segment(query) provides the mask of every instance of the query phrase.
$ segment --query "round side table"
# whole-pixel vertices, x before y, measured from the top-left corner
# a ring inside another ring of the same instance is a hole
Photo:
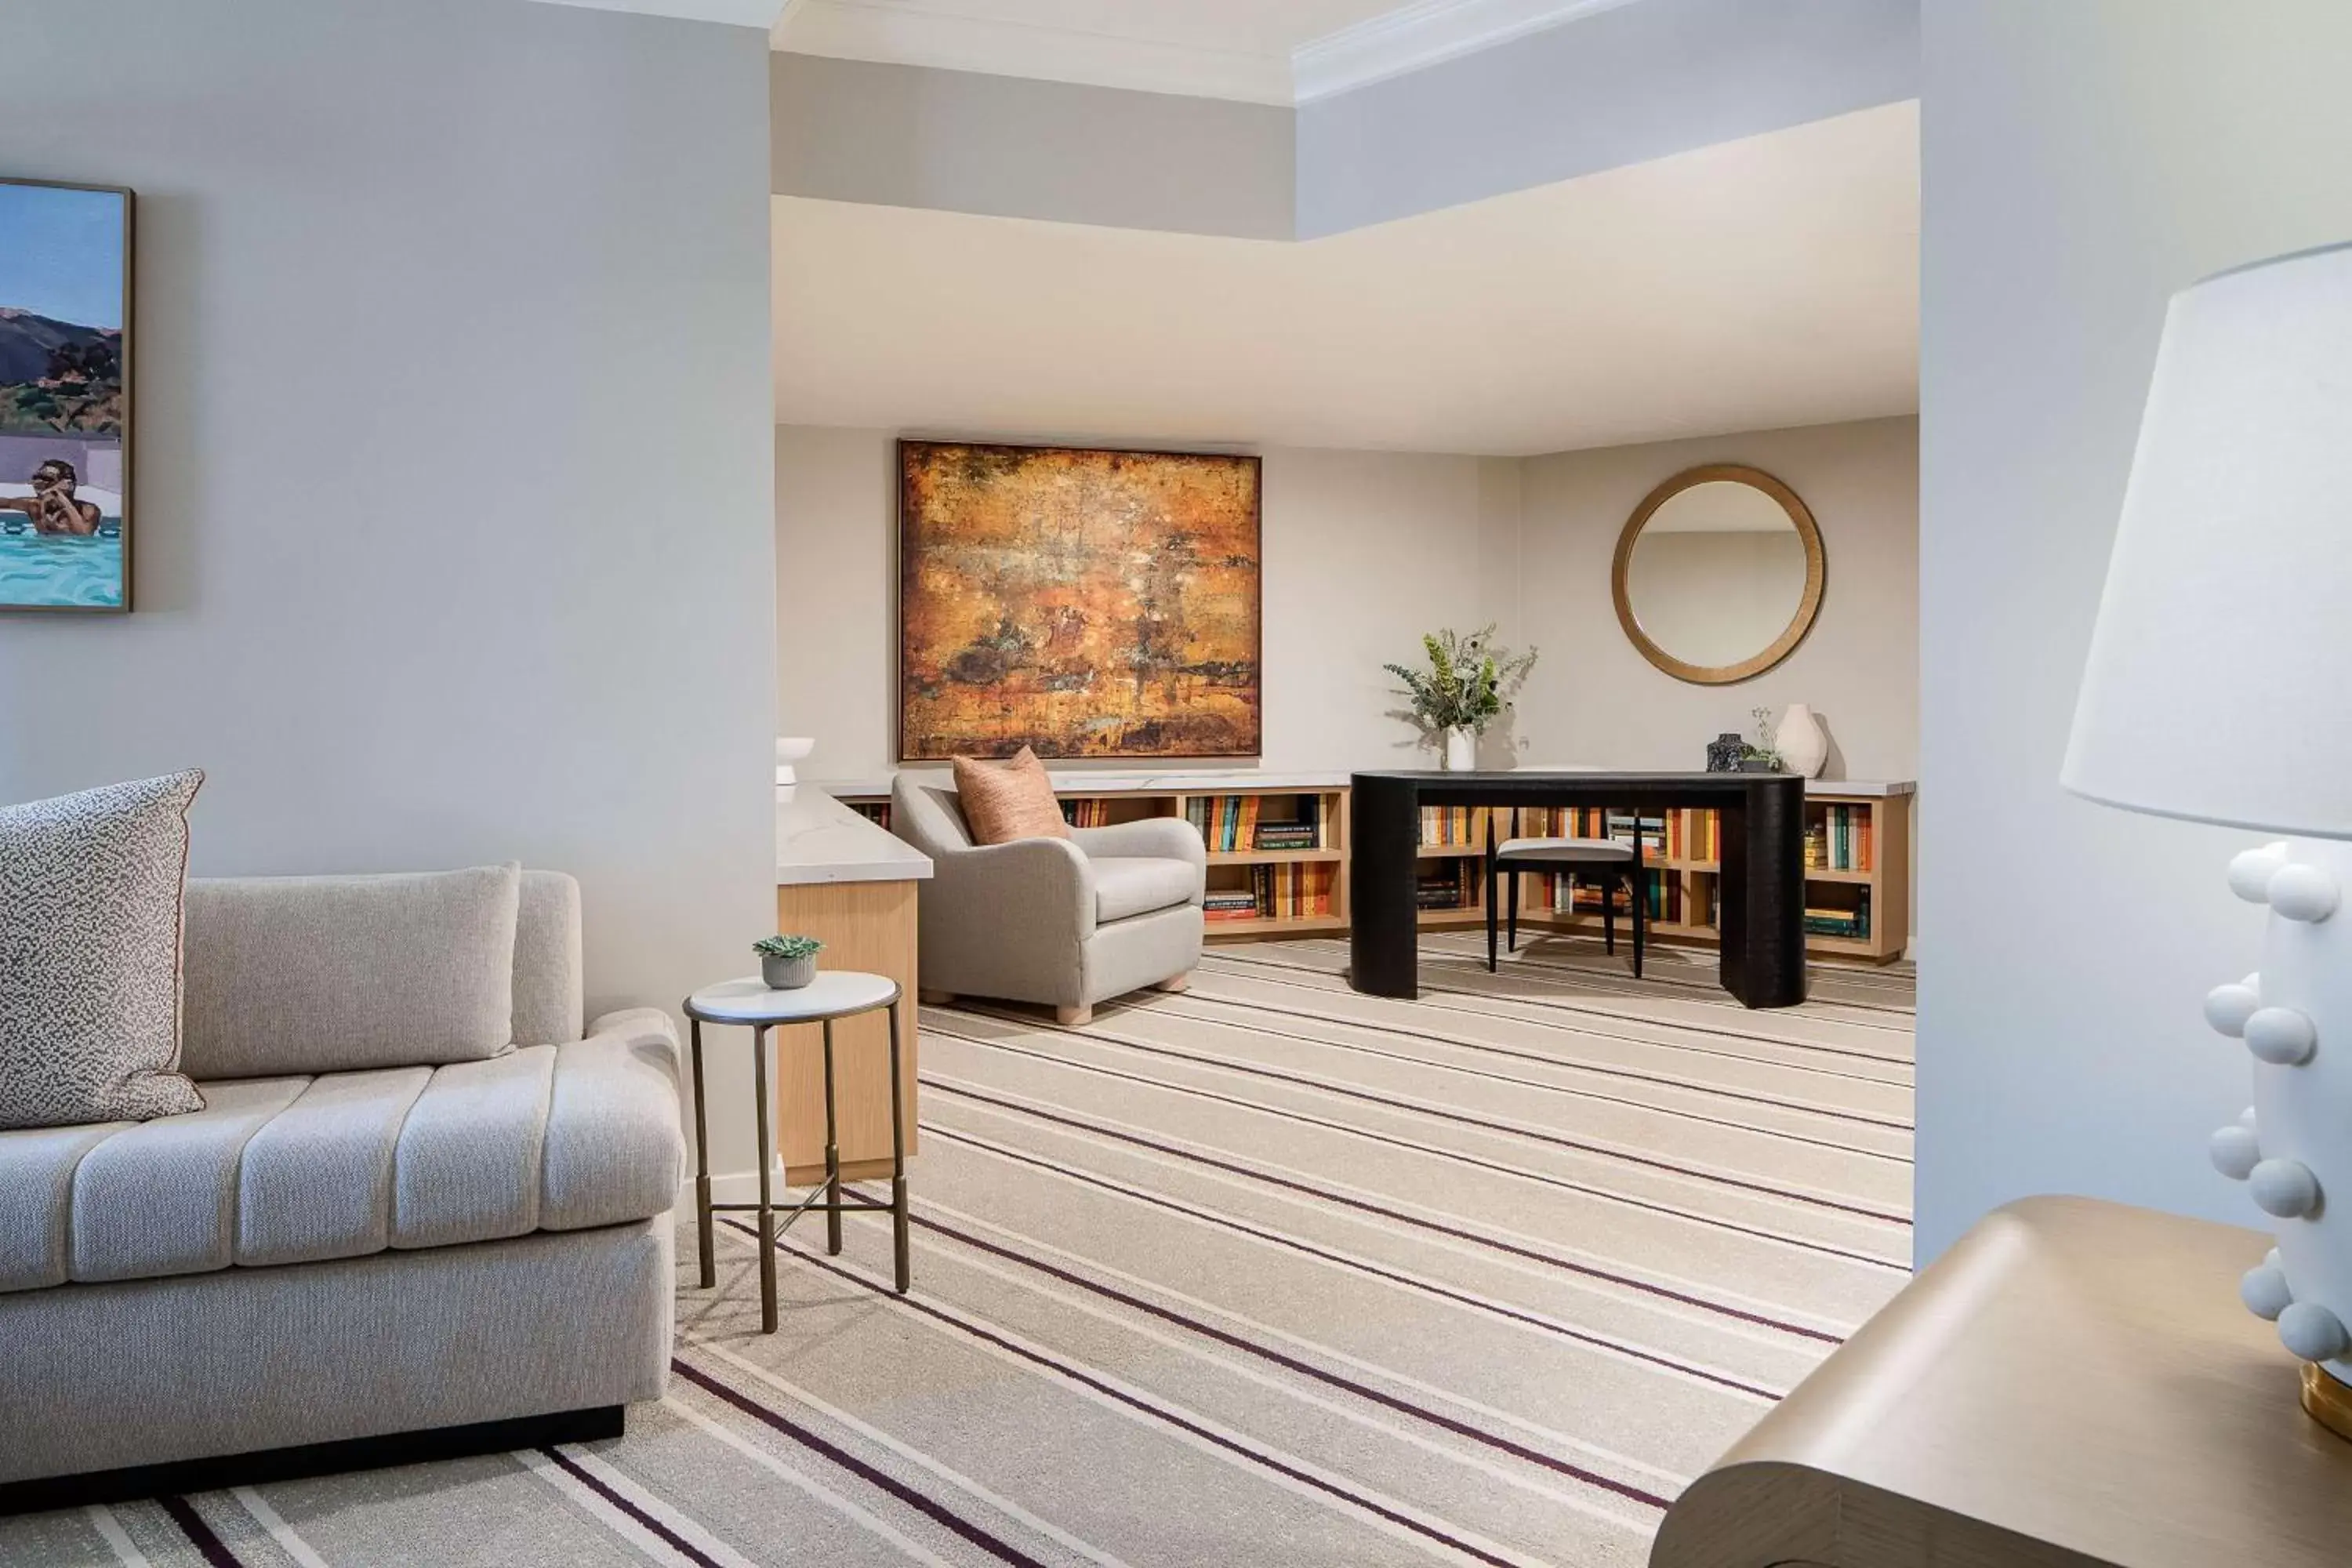
[[[827,1215],[827,1252],[841,1252],[841,1214],[886,1211],[893,1215],[895,1289],[902,1294],[909,1288],[909,1246],[898,1019],[900,987],[887,976],[852,971],[824,971],[806,987],[773,990],[756,977],[730,981],[698,991],[682,1005],[689,1022],[697,1143],[697,1194],[701,1288],[714,1287],[713,1214],[723,1210],[758,1212],[763,1332],[777,1329],[776,1240],[802,1215],[814,1208]],[[836,1128],[833,1022],[879,1009],[887,1009],[892,1144],[892,1196],[887,1205],[842,1194]],[[772,1172],[779,1152],[771,1131],[771,1029],[808,1022],[823,1026],[826,1181],[785,1211],[782,1226],[776,1226]],[[757,1135],[760,1159],[758,1203],[713,1204],[710,1197],[701,1027],[705,1023],[749,1026],[752,1032]]]

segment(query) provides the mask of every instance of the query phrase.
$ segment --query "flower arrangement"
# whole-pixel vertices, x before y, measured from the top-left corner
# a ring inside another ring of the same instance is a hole
[[[1479,736],[1507,710],[1537,661],[1537,649],[1516,654],[1492,641],[1496,627],[1491,624],[1464,637],[1447,628],[1422,638],[1428,668],[1421,669],[1390,662],[1382,668],[1404,684],[1397,694],[1409,700],[1410,708],[1401,712],[1433,736],[1462,731]]]
[[[1743,771],[1788,771],[1776,744],[1776,728],[1769,707],[1758,707],[1750,710],[1756,726],[1756,741],[1743,744],[1740,758]]]

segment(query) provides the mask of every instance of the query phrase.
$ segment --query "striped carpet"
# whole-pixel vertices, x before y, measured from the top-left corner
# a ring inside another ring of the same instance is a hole
[[[1012,1007],[924,1008],[914,1295],[891,1298],[887,1225],[852,1219],[844,1257],[827,1259],[814,1225],[786,1238],[783,1332],[759,1335],[754,1244],[742,1226],[721,1226],[719,1290],[683,1289],[674,1387],[611,1442],[0,1521],[0,1562],[184,1564],[1636,1564],[1675,1492],[1905,1281],[1909,1251],[1913,979],[1906,969],[1817,967],[1805,1007],[1748,1013],[1715,987],[1711,954],[1655,948],[1642,983],[1590,942],[1546,938],[1489,977],[1465,932],[1428,940],[1419,1003],[1360,997],[1344,985],[1340,942],[1274,943],[1214,951],[1190,991],[1101,1009],[1090,1027],[1066,1031]],[[691,1287],[691,1225],[681,1238],[681,1287]]]

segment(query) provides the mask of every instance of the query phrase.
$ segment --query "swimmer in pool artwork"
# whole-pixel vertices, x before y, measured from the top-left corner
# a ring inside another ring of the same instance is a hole
[[[19,512],[30,518],[35,532],[46,535],[89,536],[100,532],[100,508],[76,496],[79,478],[73,466],[63,459],[54,458],[44,461],[30,478],[34,494],[27,497],[0,497],[0,513]],[[10,532],[22,532],[23,523],[10,517],[0,519],[0,527]]]

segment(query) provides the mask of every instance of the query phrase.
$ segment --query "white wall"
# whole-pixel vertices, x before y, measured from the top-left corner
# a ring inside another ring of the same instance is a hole
[[[766,42],[762,32],[508,0],[59,0],[11,5],[0,31],[10,71],[52,90],[0,94],[0,139],[8,174],[132,185],[140,192],[134,447],[137,612],[126,618],[0,616],[0,801],[197,765],[210,775],[194,816],[194,870],[213,874],[442,868],[509,858],[576,872],[585,887],[590,1006],[674,1002],[695,984],[743,970],[746,944],[773,920],[768,714],[773,710]]]
[[[1820,714],[1832,740],[1830,777],[1916,778],[1917,767],[1917,420],[1903,417],[1565,453],[1526,461],[1517,625],[1543,656],[1520,707],[1528,762],[1664,768],[1703,767],[1705,745],[1722,731],[1751,731],[1750,709],[1806,701]],[[1784,662],[1756,679],[1725,687],[1685,684],[1650,665],[1622,634],[1611,598],[1611,560],[1625,521],[1656,483],[1706,462],[1757,466],[1790,484],[1814,514],[1827,556],[1824,595],[1813,629]]]
[[[1516,462],[1465,457],[1276,448],[1263,453],[1265,767],[1323,769],[1423,764],[1431,754],[1414,750],[1412,728],[1384,716],[1394,705],[1381,663],[1417,659],[1421,633],[1448,625],[1465,631],[1481,623],[1483,584],[1507,581],[1516,525]],[[814,779],[873,778],[891,769],[895,700],[895,435],[888,431],[785,426],[777,432],[778,646],[782,672],[776,708],[780,732],[814,735],[819,744],[803,775]]]
[[[2249,0],[2238,5],[2149,6],[2136,0],[1933,0],[1926,11],[1923,598],[1925,796],[1917,1196],[1919,1258],[1933,1258],[1988,1208],[2025,1193],[2074,1191],[2251,1224],[2260,1216],[2206,1164],[2204,1139],[2247,1101],[2245,1058],[2200,1023],[2202,992],[2254,966],[2262,914],[2226,893],[2221,868],[2250,836],[2130,816],[2067,797],[2055,783],[2168,294],[2215,269],[2352,234],[2352,100],[2341,79],[2352,49],[2352,10],[2333,0]],[[2179,743],[2197,745],[2198,714],[2181,713]]]

